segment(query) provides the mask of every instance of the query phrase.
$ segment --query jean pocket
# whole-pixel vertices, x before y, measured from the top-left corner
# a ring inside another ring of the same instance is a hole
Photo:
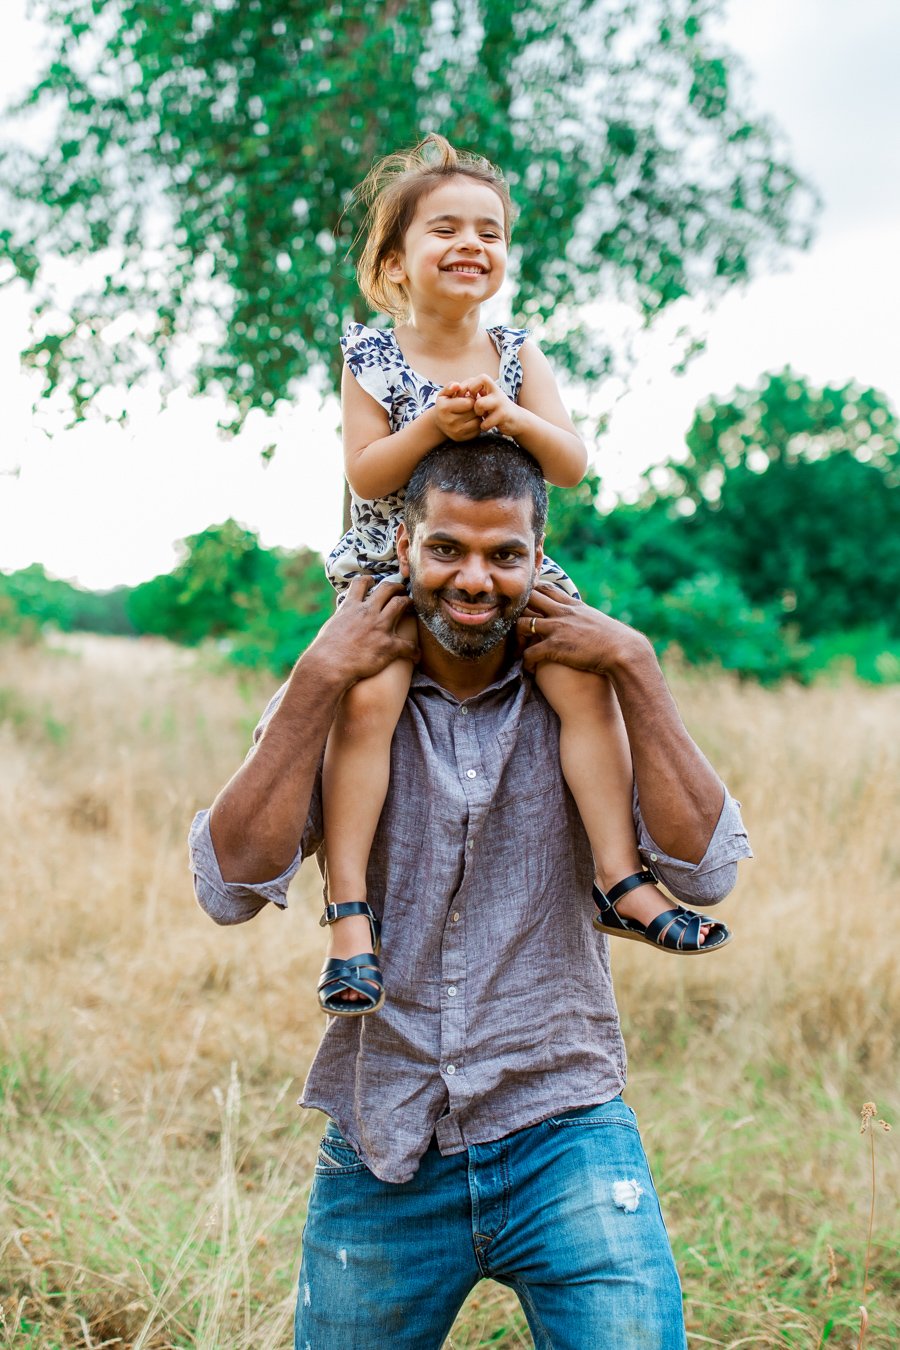
[[[326,1131],[319,1145],[315,1169],[316,1175],[345,1175],[364,1172],[369,1170],[351,1146],[340,1136]]]
[[[638,1128],[635,1114],[619,1095],[609,1101],[601,1104],[572,1109],[549,1118],[545,1123],[552,1129],[595,1127],[613,1125],[627,1127],[637,1132]]]

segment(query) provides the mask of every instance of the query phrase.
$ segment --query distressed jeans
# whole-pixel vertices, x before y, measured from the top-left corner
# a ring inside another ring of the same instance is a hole
[[[520,1300],[537,1350],[686,1350],[679,1281],[633,1111],[618,1097],[602,1105],[570,1111],[491,1143],[472,1146],[459,1154],[444,1158],[433,1143],[412,1180],[397,1185],[377,1180],[330,1123],[321,1143],[304,1234],[295,1328],[295,1350],[435,1350],[442,1345],[465,1298],[476,1283],[486,1277],[512,1288]]]

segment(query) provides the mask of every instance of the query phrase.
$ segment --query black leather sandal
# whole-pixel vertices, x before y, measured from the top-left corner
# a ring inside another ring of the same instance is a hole
[[[380,926],[367,902],[354,901],[326,905],[324,913],[319,922],[324,927],[351,915],[362,914],[368,919],[372,941],[372,952],[346,958],[331,958],[324,963],[317,986],[318,1002],[323,1011],[333,1016],[357,1017],[373,1012],[382,1006],[385,997],[382,973],[377,957],[380,950]],[[361,997],[351,1000],[343,997],[346,991],[352,991]]]
[[[605,894],[595,883],[593,887],[593,898],[599,912],[593,919],[593,926],[598,930],[609,935],[647,943],[660,950],[681,954],[701,954],[718,950],[732,940],[732,934],[725,924],[690,910],[676,903],[645,926],[638,921],[619,916],[614,904],[630,891],[647,884],[658,885],[657,878],[648,870],[625,877]],[[704,942],[700,941],[702,925],[710,926]]]

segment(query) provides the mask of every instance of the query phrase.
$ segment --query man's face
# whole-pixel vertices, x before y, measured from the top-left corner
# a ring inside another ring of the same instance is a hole
[[[465,660],[477,660],[503,642],[526,606],[543,555],[534,538],[531,498],[500,498],[477,502],[462,495],[431,490],[426,499],[426,513],[411,540],[401,523],[396,545],[402,574],[410,578],[412,595],[418,617],[446,651]]]

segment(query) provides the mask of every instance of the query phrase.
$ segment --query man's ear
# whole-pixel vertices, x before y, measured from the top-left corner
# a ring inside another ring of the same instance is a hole
[[[543,545],[544,543],[544,535],[536,544],[535,557],[535,574],[539,578],[544,555]]]
[[[408,578],[410,574],[409,561],[410,538],[405,523],[400,520],[395,543],[400,573],[404,578]]]

